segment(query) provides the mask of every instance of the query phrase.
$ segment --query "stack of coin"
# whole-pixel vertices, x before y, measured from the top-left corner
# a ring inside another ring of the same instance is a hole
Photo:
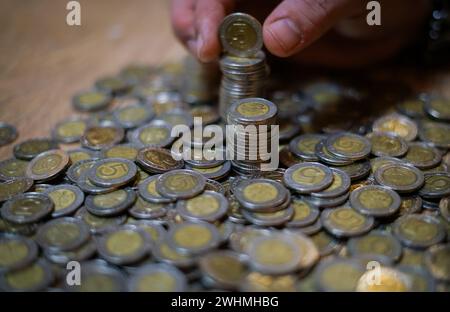
[[[233,13],[225,18],[220,27],[220,37],[223,49],[226,53],[220,61],[220,65],[223,75],[219,95],[219,108],[222,118],[225,119],[229,107],[236,101],[243,98],[256,97],[264,96],[265,81],[268,74],[267,66],[265,60],[265,54],[261,50],[263,44],[262,35],[262,29],[260,23],[255,19],[247,14],[239,13]]]

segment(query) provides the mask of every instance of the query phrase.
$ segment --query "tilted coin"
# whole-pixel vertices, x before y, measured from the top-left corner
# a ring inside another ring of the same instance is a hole
[[[26,176],[36,181],[47,181],[52,179],[59,175],[63,171],[69,166],[70,162],[69,155],[68,157],[67,153],[61,150],[51,150],[41,153],[31,160],[27,167]]]
[[[19,158],[17,159],[30,160],[34,158],[34,157],[43,152],[54,149],[58,149],[58,145],[56,141],[46,138],[38,138],[36,139],[30,139],[22,142],[14,146],[13,152],[15,157]]]
[[[86,160],[81,160],[75,163],[71,164],[66,173],[67,178],[71,181],[75,183],[77,183],[80,178],[81,174],[85,172],[93,166],[95,162],[95,160],[89,159],[84,159]]]
[[[367,271],[362,275],[357,284],[356,291],[363,292],[401,292],[410,291],[412,285],[412,281],[410,277],[402,272],[398,270],[391,268],[381,266],[377,269]],[[374,283],[373,279],[377,277],[378,283]],[[374,270],[378,270],[375,273]],[[376,274],[376,277],[373,275]]]
[[[147,106],[139,104],[128,105],[114,110],[113,115],[116,122],[121,126],[125,128],[134,128],[139,126],[149,121],[154,115],[153,111]]]
[[[90,112],[102,110],[108,107],[112,100],[110,96],[101,92],[97,91],[89,91],[81,93],[74,96],[72,100],[72,104],[76,110],[86,112]]]
[[[127,159],[119,158],[107,158],[95,162],[91,168],[87,172],[88,179],[94,184],[103,187],[118,187],[126,184],[133,180],[136,176],[137,172],[137,168],[133,161]]]
[[[133,161],[135,161],[138,153],[138,148],[132,144],[120,144],[108,148],[102,151],[102,155],[106,158],[124,158]]]
[[[431,122],[426,122],[420,125],[419,137],[422,141],[427,142],[436,147],[446,149],[450,148],[450,127],[447,123]]]
[[[109,231],[101,236],[97,241],[97,248],[100,255],[106,260],[111,263],[120,265],[133,263],[142,259],[149,253],[149,238],[143,230],[134,225],[123,225],[121,226]]]
[[[92,214],[83,207],[76,212],[75,217],[83,221],[89,228],[92,234],[97,234],[106,232],[109,230],[125,223],[127,216],[125,215],[102,217]]]
[[[224,18],[219,29],[219,34],[222,46],[225,51],[230,54],[242,57],[250,57],[256,54],[261,49],[263,44],[262,37],[262,26],[257,20],[248,14],[240,13],[233,13]]]
[[[1,211],[2,218],[12,223],[21,224],[33,223],[42,219],[51,214],[54,208],[54,204],[48,196],[40,193],[29,192],[17,195],[3,204]]]
[[[139,220],[139,221],[132,223],[147,233],[151,241],[155,244],[159,244],[163,242],[165,238],[166,234],[166,231],[163,226],[159,223],[155,221],[149,220]]]
[[[79,141],[84,133],[88,126],[88,122],[84,119],[76,117],[72,117],[60,122],[56,124],[52,131],[53,138],[59,142],[66,143],[73,143]]]
[[[107,148],[119,143],[123,140],[124,136],[124,131],[122,128],[111,126],[105,125],[107,126],[96,126],[88,128],[86,130],[81,138],[81,145],[87,148],[94,150],[99,150]]]
[[[97,89],[108,94],[115,95],[119,95],[125,93],[128,89],[129,91],[130,85],[121,77],[105,77],[100,79],[95,82],[95,85]]]
[[[96,246],[93,240],[89,240],[77,248],[66,251],[54,251],[47,249],[44,250],[43,253],[46,258],[53,263],[66,266],[70,261],[79,261],[77,262],[85,261],[95,255],[97,251]]]
[[[436,284],[432,276],[426,269],[421,267],[401,265],[396,267],[399,271],[407,275],[411,280],[411,291],[416,292],[432,292],[436,291]]]
[[[38,260],[23,268],[6,273],[0,276],[0,289],[4,291],[13,292],[11,291],[22,292],[29,292],[42,291],[52,283],[54,279],[54,275],[50,267],[46,261],[42,260]]]
[[[293,274],[275,275],[264,274],[254,271],[250,271],[247,275],[240,287],[240,291],[253,292],[292,292],[296,291],[296,283],[298,282],[298,278]]]
[[[160,203],[149,202],[140,196],[138,196],[137,199],[133,205],[129,210],[129,214],[135,218],[142,219],[153,219],[162,217],[166,215],[168,210],[170,206],[166,204]]]
[[[294,214],[291,220],[286,223],[286,227],[300,227],[309,225],[313,223],[319,218],[320,212],[317,207],[316,207],[307,201],[300,198],[294,197],[290,204],[294,211]]]
[[[38,253],[38,249],[36,244],[33,240],[19,235],[2,233],[0,236],[0,272],[2,273],[19,269],[27,266],[31,264],[37,257]]]
[[[162,173],[176,169],[180,169],[183,168],[184,164],[183,160],[175,160],[172,155],[170,150],[162,148],[148,147],[139,150],[137,157],[137,163],[145,170],[149,172],[156,173]]]
[[[282,203],[286,201],[288,195],[288,191],[281,183],[267,179],[251,179],[247,180],[243,180],[237,184],[237,186],[234,191],[234,195],[241,205],[251,210],[252,209],[256,210],[274,207],[281,205]]]
[[[450,222],[450,197],[446,197],[442,198],[439,204],[440,213],[443,218],[448,222]]]
[[[136,272],[130,276],[128,286],[129,290],[135,292],[181,292],[186,290],[187,282],[184,274],[176,268],[167,264],[151,264],[140,267]]]
[[[345,291],[355,291],[359,280],[366,270],[360,262],[355,259],[335,258],[331,258],[320,263],[314,273],[316,286],[319,290],[328,292]]]
[[[289,150],[296,156],[306,161],[318,161],[315,151],[317,144],[321,141],[325,139],[325,136],[321,135],[313,134],[303,134],[293,139],[289,144]]]
[[[85,160],[89,160],[93,159],[98,158],[98,154],[95,152],[91,150],[83,148],[79,148],[77,149],[67,150],[66,152],[68,153],[70,160],[71,163],[74,164],[80,161]]]
[[[442,158],[440,152],[435,148],[425,143],[419,143],[410,143],[409,148],[407,154],[402,158],[415,166],[420,169],[424,169],[431,168],[436,166],[440,163]]]
[[[200,174],[196,172],[189,170],[182,169],[178,169],[167,172],[158,177],[156,183],[156,187],[159,193],[165,197],[172,198],[181,199],[185,199],[193,197],[200,193],[204,190],[205,186],[205,178]]]
[[[54,210],[52,213],[52,217],[56,218],[59,217],[69,215],[76,211],[84,202],[84,193],[76,186],[68,184],[59,184],[61,185],[52,186],[45,191],[45,194],[48,195],[54,204]]]
[[[402,197],[401,206],[400,204],[399,214],[402,215],[420,212],[422,205],[423,202],[421,197],[416,195],[417,196],[414,196]]]
[[[154,175],[146,179],[141,183],[140,183],[138,187],[139,193],[144,199],[150,202],[157,203],[170,203],[174,201],[174,199],[170,198],[163,197],[158,191],[156,187],[156,182],[160,175]]]
[[[425,198],[439,198],[444,197],[450,195],[450,173],[446,172],[439,172],[437,173],[428,173],[424,175],[425,182],[423,186],[419,191],[419,195]]]
[[[430,272],[436,279],[448,282],[450,279],[450,265],[449,267],[450,259],[450,244],[446,243],[448,244],[443,244],[432,246],[426,251],[425,256],[425,263],[427,267]]]
[[[117,215],[128,209],[136,200],[136,193],[131,189],[120,189],[109,193],[96,195],[88,195],[85,201],[86,209],[93,214],[99,216],[112,216]]]
[[[331,168],[333,176],[333,181],[331,185],[327,188],[319,192],[315,192],[311,193],[311,196],[321,198],[332,198],[340,196],[347,192],[350,188],[351,184],[351,180],[347,173],[343,171],[336,168]]]
[[[374,174],[374,178],[378,184],[388,187],[398,192],[406,193],[415,191],[421,187],[424,183],[424,174],[419,170],[411,165],[405,164],[394,164],[390,165],[383,166],[377,169]]]
[[[36,238],[36,240],[41,247],[48,250],[57,251],[68,251],[79,247],[89,239],[90,235],[88,226],[78,219],[70,217],[65,217],[52,220],[44,224],[43,226],[39,228]]]
[[[335,207],[339,206],[343,204],[348,200],[350,193],[348,192],[336,197],[330,198],[322,198],[310,196],[304,196],[304,199],[308,201],[319,208],[328,208]]]
[[[219,233],[217,229],[214,225],[204,222],[183,222],[185,223],[176,224],[170,227],[167,236],[167,242],[169,246],[183,253],[190,254],[198,254],[214,248],[219,244]]]
[[[8,200],[19,194],[21,194],[27,192],[33,185],[33,180],[29,178],[16,178],[8,180],[4,182],[0,182],[0,203],[4,201]]]
[[[152,245],[152,255],[160,262],[171,264],[177,267],[185,269],[186,268],[191,268],[196,263],[196,259],[190,255],[184,254],[172,247],[164,240],[158,244]]]
[[[204,191],[204,192],[192,198],[185,200],[178,200],[176,207],[177,211],[183,219],[191,221],[201,220],[203,221],[212,222],[221,219],[227,213],[228,207],[228,202],[224,195],[215,192],[209,191]]]
[[[17,131],[15,127],[9,124],[2,122],[0,122],[0,147],[8,144],[12,142],[16,139],[18,135]]]
[[[14,158],[10,158],[2,161],[0,161],[0,180],[4,180],[5,181],[14,178],[25,177],[26,173],[25,174],[28,163],[27,161],[26,161]]]
[[[340,166],[351,165],[354,161],[350,159],[341,159],[330,153],[326,147],[326,143],[325,139],[316,144],[315,149],[315,153],[319,160],[324,163],[331,165]]]
[[[323,225],[326,230],[335,236],[340,237],[349,237],[358,236],[368,232],[373,228],[374,224],[374,219],[370,216],[366,216],[361,214],[355,210],[349,207],[338,207],[340,208],[328,209],[324,210],[321,215],[321,220]]]
[[[130,141],[137,146],[142,147],[164,147],[168,146],[173,142],[175,138],[171,136],[172,126],[164,121],[156,120],[148,124],[142,126],[136,129],[131,132]]]
[[[316,233],[311,235],[310,237],[318,249],[319,253],[320,256],[323,257],[331,254],[335,252],[341,248],[339,241],[325,231],[320,231]]]
[[[414,214],[409,214],[398,219],[394,222],[393,229],[393,234],[401,241],[403,245],[414,248],[427,248],[440,242],[444,239],[446,234],[442,225],[436,218],[430,216]]]
[[[335,134],[328,137],[325,142],[326,147],[329,152],[339,158],[355,160],[363,159],[369,155],[371,150],[371,144],[369,140],[362,136],[357,135],[352,133],[345,132]]]
[[[429,99],[431,100],[425,102],[424,108],[427,114],[435,118],[440,120],[449,122],[450,120],[450,101],[449,99],[441,98],[437,98],[435,99]]]
[[[367,136],[371,143],[372,148],[371,151],[372,154],[379,157],[384,156],[399,157],[404,155],[408,150],[408,145],[405,140],[400,137],[399,136],[387,133],[380,132],[378,133],[371,133],[367,135]]]
[[[399,210],[401,203],[401,198],[396,192],[386,187],[374,185],[370,185],[366,186],[363,186],[353,191],[350,196],[350,202],[352,207],[359,212],[366,215],[377,217],[383,217],[391,215],[395,213]]]
[[[347,247],[349,252],[352,256],[365,255],[380,255],[388,257],[393,263],[399,260],[402,254],[402,248],[400,243],[395,237],[391,235],[386,232],[378,231],[373,231],[368,234],[360,237],[352,238],[348,241]]]
[[[201,174],[206,178],[208,179],[219,180],[226,176],[230,172],[231,168],[231,164],[228,160],[222,164],[216,167],[206,168],[197,168],[189,166],[186,165],[186,168],[192,170]]]
[[[275,211],[265,212],[260,212],[248,210],[246,209],[242,210],[243,217],[253,224],[260,226],[278,226],[286,223],[292,219],[294,214],[294,210],[291,206],[287,206],[287,208]]]
[[[101,187],[93,184],[88,178],[88,172],[86,169],[85,171],[81,173],[77,181],[76,182],[79,188],[85,192],[91,194],[97,195],[98,194],[105,194],[113,191],[117,188],[115,187]]]
[[[388,165],[393,164],[401,164],[405,163],[401,160],[397,158],[388,156],[383,156],[381,157],[377,157],[370,159],[371,173],[374,174],[379,167]]]
[[[296,191],[300,193],[308,193],[321,191],[325,189],[331,185],[333,181],[333,175],[331,170],[327,167],[321,164],[312,162],[304,162],[306,163],[297,164],[290,167],[286,170],[284,177],[284,182],[287,186]]]
[[[372,127],[374,132],[383,132],[392,133],[401,137],[407,141],[412,141],[417,137],[418,129],[416,123],[409,118],[405,116],[398,114],[394,113],[389,115],[384,116],[378,119],[374,122]]]

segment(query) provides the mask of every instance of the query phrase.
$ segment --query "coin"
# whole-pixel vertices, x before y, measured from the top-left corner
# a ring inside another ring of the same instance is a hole
[[[293,154],[302,159],[306,161],[317,161],[319,160],[315,152],[317,144],[326,138],[326,137],[322,135],[310,134],[303,134],[293,139],[289,144],[289,149]]]
[[[52,220],[46,223],[41,227],[39,229],[36,238],[37,243],[44,249],[54,251],[68,251],[79,247],[87,241],[90,236],[88,227],[80,219],[69,217],[64,217]]]
[[[205,178],[200,174],[196,172],[189,170],[182,169],[178,169],[167,172],[158,177],[156,184],[156,188],[161,195],[165,197],[176,199],[187,199],[195,196],[203,191],[205,187]]]
[[[374,122],[372,127],[374,132],[384,132],[391,133],[397,135],[401,137],[407,141],[412,141],[416,138],[418,131],[417,125],[409,118],[405,116],[398,114],[394,113],[389,115],[384,116],[378,119]]]
[[[104,194],[109,193],[115,190],[115,187],[102,187],[94,185],[88,178],[88,171],[86,170],[82,172],[76,182],[79,188],[85,192],[89,193],[90,194]]]
[[[97,241],[97,249],[100,255],[106,260],[111,263],[121,265],[134,263],[144,258],[149,253],[149,238],[142,229],[134,225],[123,225],[107,232],[100,237]]]
[[[436,166],[440,163],[442,158],[440,153],[437,149],[432,147],[426,143],[410,143],[409,148],[407,154],[402,158],[415,166],[420,169],[432,168]]]
[[[377,272],[373,272],[373,270],[368,271],[361,276],[356,287],[356,291],[363,292],[402,292],[409,291],[412,286],[412,282],[410,278],[405,274],[398,270],[391,268],[381,266],[377,269]],[[378,283],[373,283],[374,275],[375,273]]]
[[[291,237],[297,244],[299,246],[301,257],[300,261],[298,265],[298,269],[305,271],[313,267],[319,259],[320,255],[318,250],[312,239],[305,235],[295,231],[295,233],[288,229],[282,231],[288,233]]]
[[[333,174],[331,170],[327,167],[321,164],[312,162],[304,162],[306,163],[297,164],[290,167],[286,170],[284,177],[284,183],[289,187],[299,193],[308,193],[321,191],[325,189],[331,185],[333,181]]]
[[[440,120],[449,122],[450,120],[450,100],[442,98],[436,98],[425,102],[424,109],[428,115],[437,119]]]
[[[58,144],[54,140],[46,138],[40,138],[36,139],[30,139],[22,142],[14,146],[13,152],[15,157],[25,160],[30,160],[39,154],[46,151],[58,148]]]
[[[181,292],[186,290],[187,282],[184,274],[176,268],[167,264],[150,264],[139,268],[130,278],[128,287],[130,291],[137,292]]]
[[[411,291],[418,292],[432,292],[436,291],[436,284],[433,278],[429,272],[425,269],[421,267],[407,266],[402,265],[396,267],[399,271],[407,275],[411,280]]]
[[[304,196],[304,199],[308,201],[319,208],[325,208],[336,207],[343,204],[348,200],[350,193],[347,192],[337,197],[331,198],[321,198],[310,196]]]
[[[412,118],[420,118],[425,117],[424,110],[424,102],[422,99],[418,98],[414,98],[412,99],[408,99],[399,103],[396,108],[399,112]]]
[[[330,165],[341,166],[351,165],[354,161],[349,159],[347,160],[341,159],[330,153],[326,147],[326,143],[325,140],[321,140],[323,141],[318,142],[315,147],[315,153],[321,162],[325,163]]]
[[[449,265],[450,257],[450,246],[447,242],[447,244],[443,244],[432,246],[426,251],[425,256],[425,264],[429,271],[436,279],[448,282],[450,279],[450,269]]]
[[[27,167],[26,172],[26,176],[36,181],[47,181],[52,179],[59,175],[63,171],[67,168],[70,163],[70,159],[66,152],[59,150],[49,150],[38,155],[30,161]]]
[[[267,179],[251,179],[240,181],[234,191],[234,195],[241,205],[251,210],[259,210],[278,206],[285,202],[288,195],[288,191],[281,183]]]
[[[92,214],[83,207],[76,212],[75,216],[84,222],[89,228],[92,234],[97,234],[106,232],[110,229],[114,228],[125,223],[127,216],[125,215],[102,217]]]
[[[383,217],[391,215],[395,213],[399,210],[401,203],[401,198],[396,192],[386,187],[374,185],[369,185],[360,187],[352,192],[350,196],[350,202],[352,207],[359,212],[366,215],[377,217]]]
[[[3,204],[1,211],[0,210],[2,218],[10,222],[17,224],[24,224],[36,222],[44,218],[52,213],[54,208],[53,202],[51,200],[48,196],[40,193],[29,192],[17,195]]]
[[[17,131],[15,127],[9,124],[2,122],[0,122],[0,147],[8,144],[12,142],[16,139],[18,135]]]
[[[124,129],[112,126],[95,126],[87,129],[86,130],[81,138],[81,145],[87,148],[94,150],[99,150],[103,149],[108,148],[122,141],[124,137]]]
[[[153,118],[154,114],[152,110],[147,106],[139,104],[128,105],[114,110],[113,115],[115,120],[121,127],[129,129],[130,128],[134,128],[139,126],[147,122]]]
[[[266,122],[271,119],[276,117],[277,112],[277,108],[275,104],[269,101],[262,98],[245,98],[234,103],[229,109],[227,117],[229,121],[234,121],[230,124],[258,124],[258,122]]]
[[[138,148],[132,144],[118,144],[120,145],[115,145],[106,149],[102,151],[102,155],[106,158],[124,158],[133,161],[135,161],[138,153]]]
[[[350,188],[351,182],[350,178],[347,173],[341,170],[335,168],[331,168],[333,176],[333,181],[331,185],[327,188],[319,192],[315,192],[311,193],[311,196],[321,198],[334,198],[342,195],[347,192]]]
[[[205,252],[218,246],[220,236],[216,227],[208,223],[199,221],[197,222],[187,222],[176,224],[169,228],[167,236],[167,242],[169,246],[185,254],[199,254]]]
[[[445,123],[431,122],[425,122],[421,124],[419,136],[422,141],[427,142],[436,147],[446,149],[450,148],[450,125]]]
[[[206,181],[205,190],[213,191],[225,195],[226,191],[224,186],[221,183],[211,179],[207,179]]]
[[[133,161],[127,159],[119,158],[107,158],[95,162],[91,168],[87,172],[88,179],[94,184],[98,186],[105,187],[118,187],[126,184],[135,179],[137,172],[137,168]]]
[[[6,160],[0,161],[0,180],[5,180],[3,181],[9,180],[14,178],[25,177],[25,173],[28,162],[19,159],[11,158]]]
[[[326,139],[325,144],[326,147],[329,152],[339,158],[346,160],[348,159],[353,160],[358,160],[362,159],[366,157],[370,154],[371,150],[371,145],[370,141],[363,137],[352,133],[345,132],[343,133],[338,133],[330,136]]]
[[[338,291],[355,291],[359,280],[366,270],[361,263],[355,259],[331,258],[320,263],[314,273],[316,286],[321,291],[333,292]]]
[[[394,222],[393,229],[393,234],[401,241],[403,245],[414,248],[426,248],[441,242],[445,237],[445,232],[443,227],[437,219],[430,216],[414,214],[409,214],[398,219]]]
[[[325,209],[322,213],[320,218],[325,229],[332,234],[337,237],[349,237],[358,236],[366,233],[372,229],[374,225],[374,221],[373,217],[363,215],[349,207],[338,207],[340,208],[329,209]]]
[[[136,200],[136,194],[133,190],[129,189],[120,189],[109,193],[96,195],[88,195],[85,201],[86,209],[93,214],[99,216],[112,216],[117,215],[128,209]]]
[[[347,247],[349,252],[352,256],[363,255],[382,255],[388,257],[394,262],[398,261],[402,254],[402,248],[400,242],[396,238],[389,234],[385,232],[381,231],[373,231],[365,236],[360,237],[352,238],[348,241]]]
[[[84,112],[90,112],[102,110],[106,109],[108,107],[112,100],[110,96],[106,94],[96,91],[88,91],[86,92],[80,93],[74,96],[72,100],[72,104],[75,109]]]
[[[437,173],[428,173],[424,175],[425,182],[423,186],[419,191],[419,195],[425,198],[439,198],[444,197],[450,195],[450,173],[446,172],[439,172]]]
[[[82,136],[87,128],[88,124],[86,120],[78,117],[73,117],[62,121],[56,124],[52,131],[52,137],[57,141],[63,143],[73,143],[79,141]]]
[[[171,134],[172,126],[166,122],[159,120],[155,120],[148,124],[142,126],[136,129],[131,132],[130,137],[130,141],[134,144],[139,147],[166,147],[174,141],[175,137],[172,137]]]
[[[386,156],[381,156],[383,157],[377,157],[370,159],[371,171],[372,174],[374,174],[379,167],[392,164],[403,164],[404,162],[398,158]]]
[[[381,133],[371,133],[366,136],[370,141],[372,147],[371,152],[373,155],[381,157],[384,156],[399,157],[404,155],[408,150],[408,145],[405,140],[398,136],[392,134],[380,132]]]
[[[6,273],[4,275],[0,275],[0,289],[4,291],[18,291],[22,292],[26,291],[29,292],[42,291],[52,283],[54,279],[54,276],[51,269],[47,263],[43,260],[39,260],[23,268]]]
[[[224,195],[211,191],[204,191],[204,192],[192,198],[185,200],[178,200],[176,207],[177,211],[183,219],[191,221],[201,220],[203,221],[212,222],[220,219],[227,213],[228,207],[228,202]]]
[[[45,191],[45,194],[49,196],[52,201],[54,205],[54,210],[51,216],[55,218],[63,216],[70,215],[74,212],[83,204],[84,200],[84,193],[76,186],[68,184],[59,184],[61,185],[52,186]]]
[[[81,245],[81,246],[69,251],[52,251],[47,249],[43,251],[44,255],[47,259],[53,263],[66,266],[68,262],[75,261],[79,262],[84,261],[94,256],[97,251],[95,243],[91,240],[88,241]]]
[[[165,238],[166,234],[166,231],[162,225],[158,221],[148,220],[141,220],[131,223],[135,225],[138,227],[148,234],[149,237],[153,244],[159,244],[163,242]]]
[[[291,204],[290,204],[294,211],[294,214],[291,220],[286,223],[286,227],[301,227],[309,225],[313,223],[319,218],[320,212],[317,207],[316,207],[307,201],[297,197],[294,197],[292,200]]]
[[[296,283],[298,282],[298,278],[294,274],[276,275],[270,275],[252,271],[247,275],[240,288],[241,291],[252,292],[292,292],[296,291]]]
[[[201,174],[206,178],[208,179],[219,180],[227,176],[231,169],[231,164],[228,160],[222,164],[216,167],[206,168],[199,168],[193,167],[189,165],[186,165],[186,169],[188,169],[192,170]],[[186,163],[188,163],[187,160]]]
[[[11,271],[23,268],[31,264],[37,257],[38,253],[38,249],[36,243],[32,240],[22,236],[13,234],[3,233],[0,236],[0,272],[2,273]]]
[[[139,184],[138,188],[139,190],[139,194],[146,200],[150,202],[157,203],[169,203],[174,201],[174,199],[164,197],[160,195],[156,187],[156,182],[160,175],[153,175],[155,176],[151,176],[143,181],[143,182]]]
[[[244,209],[242,212],[243,217],[253,224],[260,226],[278,226],[286,223],[292,219],[294,214],[294,209],[289,205],[287,208],[269,212],[260,212],[252,211]]]
[[[98,155],[93,151],[88,149],[82,148],[77,148],[79,149],[74,149],[66,151],[68,153],[70,160],[71,164],[74,164],[82,160],[89,160],[93,159],[98,158]]]
[[[196,259],[190,255],[185,254],[181,253],[174,248],[173,248],[164,240],[159,244],[153,245],[152,249],[152,253],[155,258],[156,259],[161,262],[171,264],[178,267],[183,269],[190,268],[196,263]]]
[[[137,163],[145,170],[149,172],[156,173],[162,173],[176,169],[180,169],[183,168],[184,164],[183,160],[175,160],[172,156],[171,151],[167,149],[151,147],[147,147],[139,150],[137,157]]]
[[[165,204],[159,203],[149,202],[144,199],[140,196],[138,196],[134,204],[129,210],[129,214],[135,218],[142,219],[153,219],[162,217],[166,215],[168,210],[172,207]]]
[[[422,172],[414,167],[410,165],[406,164],[393,164],[389,165],[383,166],[377,169],[374,174],[374,177],[377,183],[392,189],[398,192],[406,193],[415,191],[421,187],[424,183],[424,176]]]
[[[256,54],[261,49],[263,44],[262,37],[262,26],[257,20],[248,14],[240,13],[234,13],[225,17],[220,26],[219,31],[220,40],[223,48],[227,53],[241,57],[250,57]]]
[[[4,201],[8,200],[19,194],[21,194],[27,192],[33,185],[33,180],[32,180],[28,178],[14,178],[0,183],[0,203]]]

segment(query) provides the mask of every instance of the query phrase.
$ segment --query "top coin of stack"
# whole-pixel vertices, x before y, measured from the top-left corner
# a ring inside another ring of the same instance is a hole
[[[223,75],[220,92],[220,114],[225,120],[227,109],[237,100],[249,97],[257,97],[263,95],[264,83],[267,73],[267,68],[265,60],[265,55],[261,50],[263,44],[261,24],[255,19],[249,15],[242,13],[234,13],[226,17],[223,21],[219,29],[221,43],[226,54],[221,60],[220,64]]]

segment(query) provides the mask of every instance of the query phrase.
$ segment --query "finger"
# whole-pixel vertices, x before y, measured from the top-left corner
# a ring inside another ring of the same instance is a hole
[[[196,41],[197,57],[204,62],[209,62],[215,59],[220,55],[221,47],[219,40],[218,32],[220,24],[225,16],[231,11],[234,5],[235,0],[199,0],[196,6],[195,13],[197,36]]]
[[[358,14],[364,10],[363,1],[357,0],[285,0],[277,6],[273,12],[266,19],[263,26],[263,35],[266,48],[272,53],[278,56],[285,57],[293,55],[306,47],[319,38],[337,23],[340,19]]]
[[[196,32],[194,20],[195,16],[195,0],[172,0],[171,5],[171,11],[170,9],[172,28],[176,36],[192,53],[196,54],[196,51],[191,49],[195,40],[196,36]]]

